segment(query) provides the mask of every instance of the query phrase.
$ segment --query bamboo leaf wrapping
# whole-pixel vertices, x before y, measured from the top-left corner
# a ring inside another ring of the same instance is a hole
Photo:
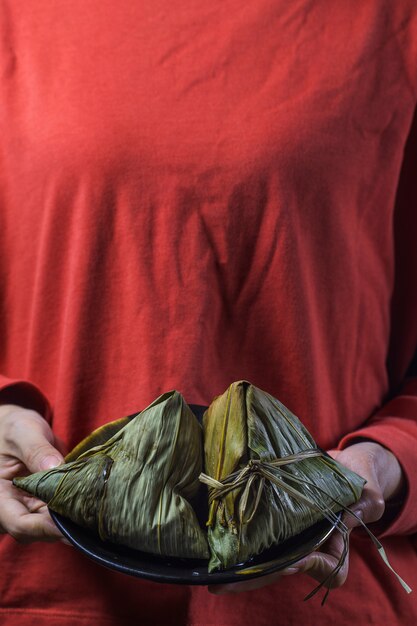
[[[211,403],[203,418],[205,473],[201,473],[203,452],[201,427],[181,395],[176,390],[163,394],[141,413],[112,422],[96,430],[73,449],[62,466],[14,480],[14,484],[48,503],[50,508],[83,526],[97,530],[101,538],[151,553],[174,557],[209,558],[209,572],[230,568],[299,533],[323,518],[327,518],[343,536],[343,553],[333,571],[306,598],[310,597],[325,585],[329,585],[342,566],[348,551],[348,528],[334,513],[341,510],[356,516],[348,507],[360,498],[365,480],[329,457],[317,447],[313,438],[299,420],[279,401],[246,381],[237,381]],[[208,534],[202,530],[190,502],[199,492],[200,481],[209,486]],[[363,522],[357,518],[376,546],[383,560],[408,593],[411,589],[392,568],[380,542]],[[271,561],[255,567],[257,573],[268,570]],[[253,571],[250,565],[237,572],[243,576]]]
[[[323,509],[332,513],[359,500],[365,482],[363,478],[322,454],[308,431],[290,411],[276,399],[245,381],[239,381],[231,385],[227,391],[212,402],[203,419],[205,450],[205,473],[216,481],[222,482],[235,473],[237,481],[245,468],[243,482],[223,496],[212,499],[208,523],[208,536],[211,553],[209,571],[224,569],[246,561],[252,556],[301,532],[324,517]],[[305,450],[310,457],[282,465],[273,464],[276,460],[294,454],[300,456]],[[210,492],[221,492],[218,487]]]
[[[151,553],[177,557],[209,558],[206,534],[200,527],[190,501],[196,495],[200,485],[198,478],[202,468],[202,430],[196,418],[180,394],[174,391],[163,395],[131,420],[120,420],[105,428],[112,436],[104,443],[90,446],[103,439],[103,428],[95,432],[76,448],[82,453],[74,459],[71,453],[68,458],[73,460],[57,468],[14,480],[14,484],[48,503],[51,509],[69,518],[78,524],[97,530],[102,538]]]

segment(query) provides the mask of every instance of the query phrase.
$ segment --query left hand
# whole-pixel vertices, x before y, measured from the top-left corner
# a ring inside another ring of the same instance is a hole
[[[30,543],[34,541],[66,541],[51,519],[46,504],[14,486],[12,480],[15,476],[24,475],[57,466],[64,461],[64,446],[55,436],[46,420],[38,412],[15,405],[0,405],[0,534],[8,534],[20,543]]]
[[[398,495],[403,489],[405,479],[400,465],[395,455],[379,444],[365,440],[354,444],[341,451],[333,450],[329,451],[330,455],[343,465],[359,474],[367,481],[361,497],[351,508],[357,514],[368,524],[380,520],[384,514],[386,502]],[[304,572],[320,583],[326,579],[337,565],[343,549],[343,538],[339,532],[334,532],[329,539],[321,546],[320,550],[312,553],[288,568],[267,576],[240,583],[209,586],[209,591],[216,594],[237,593],[257,589],[278,581],[281,577]],[[348,557],[343,566],[332,581],[332,588],[340,587],[345,582],[348,572]],[[355,527],[361,525],[354,517],[348,514],[344,514],[343,520],[350,532]]]

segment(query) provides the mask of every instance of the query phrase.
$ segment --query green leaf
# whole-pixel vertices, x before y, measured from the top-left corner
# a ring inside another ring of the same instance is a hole
[[[202,429],[193,413],[179,393],[173,390],[161,396],[146,409],[129,421],[114,423],[121,427],[101,429],[100,441],[104,431],[111,435],[105,442],[97,445],[97,431],[77,449],[82,452],[73,460],[57,468],[14,480],[14,484],[47,502],[51,509],[82,525],[98,531],[102,539],[118,543],[151,553],[177,557],[209,558],[206,534],[201,528],[190,502],[200,488],[198,477],[202,467]]]

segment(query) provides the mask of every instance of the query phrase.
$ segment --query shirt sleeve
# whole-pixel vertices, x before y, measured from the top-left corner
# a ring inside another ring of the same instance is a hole
[[[411,534],[417,532],[417,377],[407,382],[401,394],[391,400],[367,422],[365,426],[345,436],[339,444],[339,449],[345,448],[359,439],[370,439],[382,445],[391,451],[396,456],[402,467],[406,479],[407,487],[406,494],[399,513],[384,530],[381,536]]]
[[[407,484],[407,491],[399,514],[386,526],[380,536],[391,535],[410,534],[417,533],[417,322],[417,178],[415,174],[417,162],[417,109],[416,109],[404,151],[404,158],[397,191],[393,224],[394,230],[395,268],[393,290],[391,304],[391,330],[387,361],[390,392],[389,400],[361,427],[354,432],[347,434],[340,442],[339,449],[345,448],[356,440],[362,438],[370,439],[382,445],[394,453],[403,469]]]
[[[38,386],[29,381],[8,378],[0,374],[0,404],[15,404],[24,408],[34,410],[41,414],[47,421],[51,422],[52,412],[51,407],[47,398]]]

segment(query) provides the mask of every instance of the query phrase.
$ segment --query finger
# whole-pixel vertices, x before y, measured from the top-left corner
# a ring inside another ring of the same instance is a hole
[[[305,562],[301,563],[299,571],[307,574],[315,580],[320,583],[324,582],[326,586],[333,588],[339,587],[343,585],[347,578],[349,567],[349,562],[348,555],[344,560],[340,568],[336,571],[339,564],[339,560],[325,553],[317,552],[306,558]]]
[[[26,508],[28,512],[33,513],[41,512],[43,510],[47,510],[47,506],[44,502],[40,500],[35,497],[30,496],[23,493],[23,497],[20,500]]]
[[[0,479],[6,479],[10,481],[13,477],[17,476],[21,476],[27,474],[27,469],[21,461],[13,457],[7,457],[0,455]]]
[[[362,518],[365,523],[370,523],[378,521],[383,516],[385,509],[385,501],[380,491],[376,486],[369,484],[364,489],[360,499],[352,508],[353,511]],[[351,527],[360,525],[359,521]]]
[[[363,522],[369,523],[378,521],[383,515],[385,508],[384,494],[381,488],[381,478],[379,474],[379,457],[374,448],[380,449],[381,447],[376,444],[372,444],[371,449],[369,449],[370,444],[362,442],[351,446],[344,450],[338,451],[330,450],[329,454],[342,464],[362,476],[366,479],[366,483],[360,498],[351,508],[355,512],[361,511]],[[360,522],[353,522],[353,515],[345,518],[349,527],[358,526]]]
[[[19,488],[17,488],[9,481],[1,481],[0,497],[18,502],[22,504],[28,513],[39,513],[46,512],[48,515],[48,520],[50,518],[47,504],[41,500],[33,496],[28,494]]]
[[[0,532],[9,534],[19,542],[24,543],[41,540],[46,541],[51,541],[62,539],[62,535],[53,522],[44,503],[35,504],[36,499],[32,498],[31,508],[36,512],[32,512],[27,507],[19,494],[19,490],[15,489],[9,481],[2,480],[0,483],[0,490],[2,506],[0,513]]]
[[[62,535],[52,521],[48,512],[41,512],[32,514],[28,513],[21,517],[9,533],[13,536],[16,541],[26,544],[38,541],[52,542],[62,540],[63,536]]]
[[[362,526],[361,521],[363,521],[363,516],[364,516],[362,508],[355,505],[343,514],[341,522],[350,530],[357,527]]]
[[[9,438],[13,441],[17,456],[31,472],[46,470],[59,465],[64,461],[63,456],[59,450],[51,443],[54,442],[54,436],[49,426],[44,420],[23,419],[17,421]]]
[[[9,534],[20,543],[30,543],[36,541],[56,541],[62,539],[62,535],[52,521],[47,511],[42,511],[34,513],[29,513],[22,504],[15,501],[4,501],[3,506],[0,523],[0,532]]]
[[[261,577],[240,583],[233,583],[225,585],[210,585],[208,588],[209,592],[217,595],[226,594],[234,594],[257,589],[276,582],[282,577],[299,573],[304,573],[321,583],[329,579],[329,586],[333,588],[343,585],[347,577],[349,568],[348,553],[339,568],[342,555],[345,547],[344,538],[340,533],[335,532],[326,543],[322,546],[321,551],[314,552],[291,566],[271,575]]]
[[[348,543],[345,544],[345,538],[341,533],[335,532],[327,542],[321,547],[319,551],[315,551],[294,565],[301,571],[307,574],[315,580],[330,588],[340,587],[346,580],[349,568],[349,562]],[[348,540],[351,531],[349,531],[346,540]]]

